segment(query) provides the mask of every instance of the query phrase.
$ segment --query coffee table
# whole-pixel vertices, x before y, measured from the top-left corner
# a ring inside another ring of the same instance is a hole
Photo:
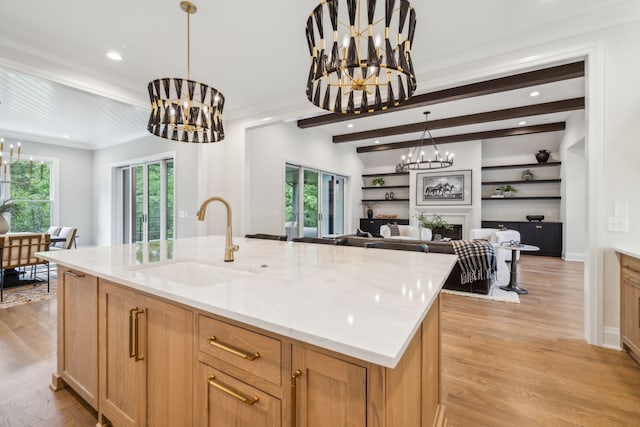
[[[511,250],[512,252],[511,262],[510,279],[508,286],[501,286],[500,288],[506,291],[510,291],[515,292],[519,294],[528,294],[527,290],[519,286],[517,279],[518,259],[517,255],[519,251],[538,251],[540,248],[536,246],[523,244],[517,245],[510,244],[508,245],[495,245],[496,248],[501,249]]]

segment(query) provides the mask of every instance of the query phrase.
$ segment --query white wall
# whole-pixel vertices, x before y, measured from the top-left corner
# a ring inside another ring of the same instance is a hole
[[[561,214],[563,225],[563,259],[568,260],[583,261],[587,242],[587,203],[586,199],[587,185],[586,155],[585,150],[585,127],[584,112],[580,111],[572,114],[568,121],[560,146],[563,163],[561,171],[562,183],[562,193]]]
[[[185,144],[173,143],[152,135],[142,139],[95,151],[93,173],[88,171],[86,176],[93,176],[93,189],[95,208],[95,214],[93,223],[94,235],[94,245],[107,245],[116,242],[115,217],[115,199],[116,195],[115,180],[115,167],[126,164],[130,164],[162,153],[175,153],[175,210],[177,214],[181,210],[187,213],[187,218],[176,218],[176,237],[188,237],[197,235],[196,213],[198,206],[198,162],[199,154],[202,150],[202,146],[197,144]]]
[[[300,130],[295,123],[280,123],[247,130],[246,135],[247,163],[250,183],[246,192],[250,195],[247,213],[250,218],[246,233],[261,233],[284,234],[284,194],[285,164],[289,163],[330,172],[347,177],[346,193],[345,232],[352,233],[359,226],[361,193],[363,164],[352,144],[333,144],[329,135],[315,129]]]

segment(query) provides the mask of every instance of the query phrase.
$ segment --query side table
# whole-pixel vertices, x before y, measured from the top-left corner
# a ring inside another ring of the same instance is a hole
[[[518,259],[518,255],[517,257],[519,251],[537,251],[541,249],[537,246],[522,244],[518,245],[512,244],[507,245],[495,245],[496,248],[500,249],[511,250],[512,252],[511,262],[510,279],[508,286],[501,286],[500,288],[506,291],[510,291],[515,292],[519,294],[528,294],[527,290],[519,286],[517,279]]]

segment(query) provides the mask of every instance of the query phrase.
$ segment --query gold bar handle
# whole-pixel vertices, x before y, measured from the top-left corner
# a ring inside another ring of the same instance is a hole
[[[67,270],[63,273],[69,275],[73,277],[80,278],[85,277],[85,274],[83,273],[77,273],[70,270]]]
[[[134,330],[133,323],[134,313],[137,309],[138,308],[134,308],[130,310],[129,319],[129,357],[135,359],[136,355],[133,349],[134,347],[133,340],[134,342]]]
[[[144,310],[136,307],[134,310],[135,310],[134,317],[134,322],[135,338],[134,345],[135,361],[139,361],[144,359],[144,356],[140,357],[139,352],[139,320],[138,315],[145,312],[144,311]]]
[[[213,336],[208,339],[209,344],[242,358],[250,361],[254,361],[260,357],[260,353],[256,352],[252,354],[248,352],[243,351],[227,344],[221,342],[215,337],[217,336]]]
[[[640,296],[638,299],[638,326],[640,329]]]
[[[252,398],[244,396],[238,392],[227,386],[215,381],[216,379],[215,375],[211,375],[206,379],[208,383],[212,386],[233,397],[250,406],[254,405],[255,403],[259,401],[259,397],[255,396]]]
[[[301,370],[296,370],[291,377],[291,426],[296,427],[297,423],[297,377],[301,376],[302,373]]]

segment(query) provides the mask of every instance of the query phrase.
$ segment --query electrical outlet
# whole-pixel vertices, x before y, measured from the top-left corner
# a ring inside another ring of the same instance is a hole
[[[607,219],[607,230],[610,232],[628,232],[628,217],[614,216],[609,216]]]
[[[188,216],[188,212],[184,210],[180,210],[182,211],[179,211],[179,218],[187,218]]]

